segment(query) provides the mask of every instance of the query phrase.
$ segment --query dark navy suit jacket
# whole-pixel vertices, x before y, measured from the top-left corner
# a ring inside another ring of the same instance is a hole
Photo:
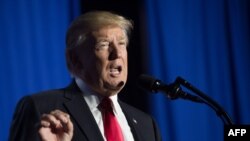
[[[38,125],[40,118],[43,113],[48,113],[53,110],[58,109],[63,111],[69,114],[74,126],[74,132],[72,141],[104,141],[100,131],[91,112],[86,103],[82,95],[80,90],[74,82],[68,87],[61,89],[56,90],[52,90],[28,96],[23,97],[16,106],[16,110],[14,114],[9,136],[9,141],[39,141],[38,130]],[[125,115],[130,127],[135,140],[136,141],[161,141],[160,133],[153,119],[147,114],[121,101],[118,101]]]

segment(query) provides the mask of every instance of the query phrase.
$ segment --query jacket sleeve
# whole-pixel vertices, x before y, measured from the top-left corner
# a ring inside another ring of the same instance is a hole
[[[16,107],[15,114],[14,112],[13,118],[10,129],[9,137],[9,141],[38,141],[40,140],[38,134],[38,126],[40,118],[40,114],[39,113],[36,109],[34,102],[30,96],[25,96],[27,97],[23,97],[18,103]]]

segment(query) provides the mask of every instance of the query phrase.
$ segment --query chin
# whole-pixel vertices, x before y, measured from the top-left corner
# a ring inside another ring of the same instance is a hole
[[[117,92],[122,91],[120,90],[124,87],[125,83],[124,81],[120,80],[120,81],[113,83],[115,82],[111,83],[104,83],[103,87],[104,85],[104,89],[106,89],[108,91],[115,91],[115,92],[119,91]]]

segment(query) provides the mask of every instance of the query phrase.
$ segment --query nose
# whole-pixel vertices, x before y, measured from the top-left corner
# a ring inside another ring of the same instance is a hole
[[[121,57],[122,55],[122,51],[121,47],[118,47],[120,46],[114,43],[112,45],[111,43],[110,49],[109,60],[113,60]]]

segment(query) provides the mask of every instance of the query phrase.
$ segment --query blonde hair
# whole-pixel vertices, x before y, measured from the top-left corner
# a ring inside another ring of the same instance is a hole
[[[133,28],[133,24],[131,20],[129,20],[122,16],[111,12],[105,11],[93,11],[89,12],[80,16],[73,21],[69,28],[67,32],[66,39],[66,45],[68,49],[70,49],[78,46],[82,44],[86,39],[89,33],[95,30],[108,26],[117,26],[121,28],[126,32],[127,38],[128,39]]]

